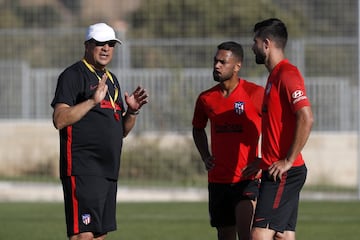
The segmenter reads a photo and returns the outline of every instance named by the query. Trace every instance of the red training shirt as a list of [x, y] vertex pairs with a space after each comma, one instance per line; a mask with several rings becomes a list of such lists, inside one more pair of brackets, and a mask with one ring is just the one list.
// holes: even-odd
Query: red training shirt
[[261, 129], [261, 105], [264, 92], [264, 88], [239, 78], [239, 84], [228, 97], [224, 97], [219, 84], [201, 93], [198, 98], [196, 104], [192, 123], [194, 128], [205, 128], [209, 119], [211, 126], [211, 150], [214, 157], [215, 167], [208, 172], [208, 181], [218, 183], [235, 183], [245, 179], [241, 176], [241, 170], [249, 163], [253, 161], [257, 155], [257, 151], [258, 141]]
[[[286, 59], [276, 65], [269, 75], [265, 90], [262, 115], [262, 156], [263, 160], [261, 168], [265, 170], [274, 162], [286, 158], [287, 155], [294, 138], [296, 123], [296, 111], [306, 106], [310, 106], [310, 102], [307, 96], [304, 84], [304, 80], [299, 71], [299, 70]], [[300, 153], [292, 165], [295, 166], [300, 166], [304, 164], [304, 161]]]

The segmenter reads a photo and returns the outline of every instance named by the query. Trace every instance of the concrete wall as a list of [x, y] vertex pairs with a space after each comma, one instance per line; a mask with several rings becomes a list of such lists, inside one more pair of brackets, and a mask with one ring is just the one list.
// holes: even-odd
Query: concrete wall
[[348, 186], [356, 186], [358, 181], [357, 177], [358, 171], [357, 142], [357, 132], [346, 133], [330, 132], [313, 132], [310, 137], [303, 151], [303, 156], [306, 162], [309, 171], [308, 175], [307, 184]]
[[[15, 176], [22, 172], [27, 172], [30, 167], [34, 165], [52, 169], [54, 175], [57, 175], [58, 167], [58, 154], [59, 148], [58, 133], [50, 121], [4, 121], [0, 122], [0, 176]], [[354, 132], [348, 133], [326, 132], [313, 132], [303, 152], [304, 157], [308, 167], [309, 172], [308, 174], [307, 185], [335, 185], [351, 187], [356, 186], [357, 182], [357, 134]], [[131, 135], [125, 140], [125, 145], [131, 145], [131, 141], [137, 141], [136, 136]], [[165, 135], [163, 141], [168, 143], [174, 140], [174, 135], [170, 134], [169, 136]]]
[[53, 161], [58, 159], [59, 146], [58, 131], [53, 126], [51, 121], [13, 121], [0, 121], [0, 176], [16, 176], [21, 172], [25, 172], [32, 166], [36, 164], [44, 166], [54, 164], [54, 175], [57, 170], [58, 163]]

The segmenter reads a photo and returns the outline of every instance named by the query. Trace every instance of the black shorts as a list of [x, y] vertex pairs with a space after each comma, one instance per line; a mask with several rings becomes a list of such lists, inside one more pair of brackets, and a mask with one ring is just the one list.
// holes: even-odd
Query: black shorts
[[295, 231], [297, 219], [299, 200], [300, 192], [305, 182], [307, 173], [307, 169], [305, 165], [292, 168], [282, 175], [282, 179], [275, 182], [269, 175], [268, 171], [263, 171], [261, 185], [255, 213], [253, 227], [269, 228], [277, 232], [291, 231]]
[[116, 230], [116, 204], [117, 184], [117, 180], [110, 180], [103, 177], [91, 176], [70, 176], [62, 179], [63, 190], [64, 194], [65, 211], [67, 230], [67, 234], [69, 237], [83, 232], [92, 232], [95, 237], [100, 236], [108, 232]]
[[237, 204], [242, 200], [254, 200], [257, 198], [259, 190], [259, 180], [247, 180], [237, 183], [233, 184], [213, 183], [208, 183], [209, 199], [209, 205], [210, 223], [212, 227], [219, 227], [232, 226], [236, 224], [235, 209]]

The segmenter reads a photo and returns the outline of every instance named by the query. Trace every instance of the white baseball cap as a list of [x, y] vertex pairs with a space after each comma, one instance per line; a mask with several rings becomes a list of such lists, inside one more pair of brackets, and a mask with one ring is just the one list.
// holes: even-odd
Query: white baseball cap
[[90, 25], [87, 30], [85, 38], [86, 40], [84, 41], [87, 41], [91, 39], [93, 39], [99, 42], [115, 41], [119, 43], [119, 44], [123, 43], [118, 39], [116, 38], [114, 29], [108, 25], [104, 23], [95, 23], [97, 24]]

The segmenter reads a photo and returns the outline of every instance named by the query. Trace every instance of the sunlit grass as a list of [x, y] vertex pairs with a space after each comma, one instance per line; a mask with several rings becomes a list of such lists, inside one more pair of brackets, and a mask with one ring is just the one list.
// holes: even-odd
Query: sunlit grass
[[[214, 229], [209, 226], [209, 222], [206, 202], [178, 202], [124, 203], [120, 202], [117, 209], [118, 225], [118, 230], [109, 234], [108, 239], [117, 239], [136, 240], [140, 239], [155, 240], [163, 239], [180, 240], [201, 240], [216, 239], [216, 233]], [[340, 239], [355, 240], [359, 239], [360, 233], [360, 202], [354, 201], [334, 202], [336, 201], [302, 201], [299, 210], [299, 214], [297, 232], [297, 239], [336, 240]], [[0, 233], [1, 239], [49, 240], [66, 239], [64, 216], [62, 203], [0, 203]]]

